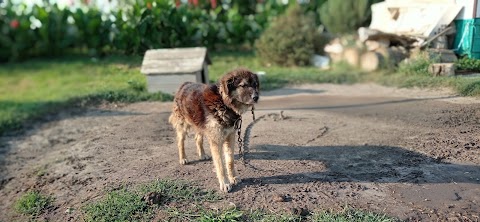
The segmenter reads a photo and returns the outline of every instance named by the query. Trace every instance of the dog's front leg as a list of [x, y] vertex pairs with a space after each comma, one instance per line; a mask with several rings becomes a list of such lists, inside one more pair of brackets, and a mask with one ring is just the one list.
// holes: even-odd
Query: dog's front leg
[[221, 143], [217, 140], [219, 138], [209, 138], [210, 147], [211, 149], [211, 153], [218, 181], [220, 186], [220, 190], [224, 192], [228, 192], [230, 191], [232, 187], [231, 185], [226, 178], [225, 174], [224, 161], [224, 160], [221, 149], [222, 149]]
[[227, 137], [225, 142], [223, 146], [224, 146], [223, 149], [226, 162], [228, 181], [229, 179], [230, 184], [234, 185], [239, 183], [240, 179], [236, 177], [236, 174], [234, 164], [234, 155], [235, 139], [235, 135], [234, 133], [230, 133]]

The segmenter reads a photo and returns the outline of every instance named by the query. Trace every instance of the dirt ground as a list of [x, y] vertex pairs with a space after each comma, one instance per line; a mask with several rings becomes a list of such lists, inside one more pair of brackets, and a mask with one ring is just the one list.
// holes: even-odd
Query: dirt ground
[[[368, 84], [345, 86], [322, 84], [293, 87], [263, 93], [255, 114], [260, 120], [252, 126], [249, 137], [248, 165], [237, 161], [236, 166], [242, 182], [223, 198], [225, 203], [232, 203], [243, 209], [263, 209], [276, 212], [287, 212], [292, 208], [301, 207], [311, 210], [337, 210], [347, 206], [385, 214], [412, 221], [480, 221], [480, 99], [457, 97], [447, 90], [394, 89]], [[149, 102], [124, 105], [109, 104], [80, 111], [63, 112], [42, 123], [37, 123], [24, 134], [0, 137], [0, 221], [11, 221], [20, 218], [12, 209], [12, 203], [25, 191], [36, 189], [55, 197], [54, 208], [43, 217], [52, 221], [82, 221], [81, 206], [103, 196], [107, 187], [123, 184], [138, 184], [161, 178], [180, 179], [194, 182], [207, 189], [219, 189], [211, 161], [197, 161], [192, 134], [187, 140], [187, 155], [192, 162], [184, 167], [178, 164], [174, 133], [167, 121], [172, 103]], [[274, 202], [276, 194], [289, 197], [287, 202]], [[245, 113], [243, 129], [251, 122], [251, 113]]]

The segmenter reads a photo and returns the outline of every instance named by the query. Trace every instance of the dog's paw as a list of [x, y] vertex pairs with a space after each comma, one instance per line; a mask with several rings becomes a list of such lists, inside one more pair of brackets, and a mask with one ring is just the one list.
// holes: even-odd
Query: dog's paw
[[220, 184], [220, 190], [226, 193], [230, 192], [232, 189], [232, 185], [227, 183], [228, 184]]
[[202, 155], [204, 156], [200, 156], [200, 160], [203, 161], [211, 160], [211, 157], [206, 155]]
[[234, 185], [236, 185], [240, 183], [241, 181], [241, 179], [237, 177], [229, 177], [229, 182]]
[[188, 160], [186, 159], [180, 159], [179, 162], [181, 165], [185, 165], [188, 164]]

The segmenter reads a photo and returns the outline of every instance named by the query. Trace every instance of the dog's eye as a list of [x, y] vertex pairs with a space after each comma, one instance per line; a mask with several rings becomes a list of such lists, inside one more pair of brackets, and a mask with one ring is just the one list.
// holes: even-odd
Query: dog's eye
[[240, 84], [237, 86], [242, 87], [246, 87], [246, 84]]

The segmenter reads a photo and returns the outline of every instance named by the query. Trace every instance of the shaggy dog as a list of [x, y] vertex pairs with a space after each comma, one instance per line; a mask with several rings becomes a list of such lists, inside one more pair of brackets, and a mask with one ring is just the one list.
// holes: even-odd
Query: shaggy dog
[[259, 100], [259, 80], [257, 75], [246, 69], [236, 69], [221, 77], [217, 84], [211, 85], [187, 82], [181, 85], [175, 96], [173, 110], [169, 120], [175, 129], [177, 134], [177, 138], [180, 164], [187, 164], [184, 146], [185, 137], [189, 129], [193, 128], [196, 133], [195, 138], [197, 150], [200, 159], [204, 160], [208, 159], [203, 148], [203, 135], [207, 138], [209, 143], [217, 177], [220, 185], [220, 190], [228, 192], [233, 188], [231, 187], [241, 181], [236, 176], [234, 168], [235, 123], [241, 119], [241, 115], [253, 106]]

